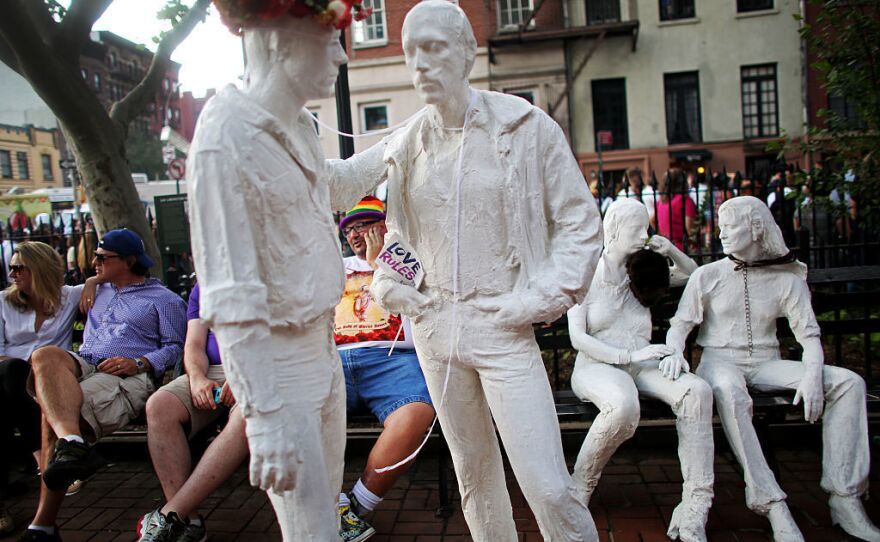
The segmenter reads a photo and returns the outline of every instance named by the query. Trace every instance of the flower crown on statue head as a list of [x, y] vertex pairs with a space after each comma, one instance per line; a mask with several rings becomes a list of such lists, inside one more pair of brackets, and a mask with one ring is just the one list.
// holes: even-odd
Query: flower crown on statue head
[[287, 15], [300, 18], [313, 15], [319, 23], [341, 29], [347, 28], [353, 20], [358, 21], [364, 20], [372, 14], [372, 7], [363, 7], [363, 0], [213, 0], [225, 25], [236, 35], [240, 35], [243, 28], [260, 21], [268, 21]]

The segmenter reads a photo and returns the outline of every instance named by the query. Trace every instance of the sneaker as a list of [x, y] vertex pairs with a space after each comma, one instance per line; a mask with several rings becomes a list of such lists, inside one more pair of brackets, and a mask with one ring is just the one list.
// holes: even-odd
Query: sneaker
[[56, 444], [55, 450], [43, 475], [43, 481], [50, 490], [58, 491], [65, 490], [76, 480], [85, 480], [95, 473], [102, 464], [102, 461], [92, 447], [82, 443], [59, 439]]
[[4, 536], [10, 534], [14, 531], [14, 522], [12, 517], [9, 513], [4, 503], [0, 500], [0, 536]]
[[28, 529], [24, 532], [18, 540], [18, 542], [62, 542], [57, 525], [53, 534], [48, 534], [43, 531]]
[[82, 489], [85, 484], [83, 480], [78, 479], [73, 481], [68, 487], [66, 491], [66, 496], [72, 496], [77, 494]]
[[138, 522], [137, 528], [138, 542], [176, 542], [183, 534], [187, 526], [178, 516], [175, 512], [170, 512], [167, 516], [162, 514], [159, 509], [157, 509], [142, 516]]
[[192, 522], [188, 523], [182, 535], [176, 539], [176, 542], [205, 542], [207, 539], [207, 534], [205, 520], [200, 514], [200, 524], [196, 524]]
[[343, 542], [361, 542], [366, 540], [375, 534], [375, 529], [364, 520], [354, 513], [350, 505], [344, 505], [339, 507], [340, 521], [340, 526], [339, 535]]

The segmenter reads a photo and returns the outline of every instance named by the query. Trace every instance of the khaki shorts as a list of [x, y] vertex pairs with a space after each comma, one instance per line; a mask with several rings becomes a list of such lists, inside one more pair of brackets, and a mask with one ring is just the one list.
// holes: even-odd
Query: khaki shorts
[[[158, 390], [173, 394], [184, 406], [189, 414], [190, 422], [189, 437], [192, 437], [223, 415], [228, 413], [229, 409], [221, 404], [215, 410], [205, 410], [196, 408], [192, 400], [189, 376], [184, 374]], [[216, 382], [222, 386], [226, 380], [222, 365], [209, 365], [207, 374], [207, 378]]]
[[[95, 367], [73, 352], [67, 352], [79, 365], [81, 375], [78, 378], [83, 396], [83, 404], [81, 410], [81, 423], [84, 438], [93, 442], [124, 427], [143, 413], [147, 400], [155, 389], [150, 373], [144, 373], [124, 378], [100, 372]], [[32, 372], [28, 379], [27, 389], [31, 396], [36, 397]]]

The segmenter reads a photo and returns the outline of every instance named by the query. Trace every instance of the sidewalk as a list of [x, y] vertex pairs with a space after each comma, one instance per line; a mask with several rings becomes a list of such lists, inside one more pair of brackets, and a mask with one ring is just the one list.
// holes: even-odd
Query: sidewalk
[[[665, 528], [672, 510], [680, 499], [681, 481], [673, 434], [643, 432], [635, 441], [624, 446], [607, 468], [590, 507], [603, 541], [620, 542], [666, 542]], [[161, 504], [161, 492], [142, 445], [124, 445], [106, 451], [114, 462], [100, 471], [79, 494], [66, 499], [59, 521], [64, 541], [133, 541], [137, 517]], [[419, 458], [370, 519], [378, 533], [370, 542], [462, 542], [471, 540], [454, 491], [455, 513], [448, 519], [435, 517], [434, 510], [440, 505], [437, 489], [437, 455], [430, 453]], [[794, 515], [808, 542], [853, 540], [831, 525], [825, 495], [820, 488], [820, 441], [814, 428], [807, 428], [804, 435], [780, 438], [787, 446], [778, 451], [782, 484]], [[203, 505], [211, 542], [242, 541], [273, 542], [281, 539], [272, 508], [263, 493], [249, 486], [244, 466]], [[721, 436], [716, 454], [716, 495], [708, 526], [710, 542], [770, 542], [769, 522], [745, 508], [743, 479]], [[542, 541], [537, 525], [508, 468], [513, 511], [521, 542]], [[36, 507], [36, 477], [32, 478], [29, 493], [12, 504], [11, 511], [19, 527], [25, 527]], [[366, 461], [362, 444], [352, 444], [346, 467], [346, 488], [357, 479]], [[866, 504], [870, 517], [880, 523], [880, 501], [871, 498]], [[577, 439], [568, 438], [566, 452], [571, 463], [577, 454]], [[876, 486], [878, 478], [876, 467], [870, 477]], [[6, 537], [1, 542], [14, 541], [17, 537]]]

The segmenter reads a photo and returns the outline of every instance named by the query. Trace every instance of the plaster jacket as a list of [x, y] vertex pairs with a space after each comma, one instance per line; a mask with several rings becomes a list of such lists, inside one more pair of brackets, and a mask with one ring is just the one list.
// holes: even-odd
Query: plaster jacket
[[[786, 317], [796, 339], [803, 346], [808, 339], [819, 339], [820, 330], [810, 303], [810, 292], [799, 264], [749, 268], [747, 273], [735, 270], [735, 263], [726, 258], [700, 267], [693, 273], [684, 290], [677, 311], [669, 325], [684, 336], [696, 325], [700, 326], [697, 342], [705, 348], [724, 348], [748, 350], [751, 336], [753, 350], [774, 350], [778, 356], [779, 345], [776, 335], [776, 319]], [[748, 311], [745, 305], [748, 297]]]
[[343, 291], [344, 277], [340, 247], [330, 209], [347, 210], [374, 186], [367, 178], [354, 176], [343, 180], [328, 175], [311, 116], [303, 110], [294, 126], [285, 128], [280, 121], [230, 84], [208, 102], [199, 119], [199, 125], [212, 126], [213, 130], [197, 130], [187, 166], [191, 180], [190, 217], [193, 238], [202, 240], [192, 245], [202, 291], [201, 317], [209, 326], [262, 322], [272, 326], [292, 326], [298, 329], [332, 313]]
[[[580, 170], [558, 125], [544, 113], [521, 99], [500, 93], [471, 89], [475, 94], [462, 137], [461, 170], [464, 176], [462, 186], [468, 186], [476, 176], [479, 181], [501, 183], [497, 201], [468, 201], [462, 205], [499, 218], [495, 226], [502, 233], [484, 232], [507, 245], [496, 248], [505, 258], [496, 270], [498, 276], [509, 277], [513, 284], [509, 295], [521, 301], [528, 322], [553, 321], [574, 304], [582, 300], [590, 283], [602, 247], [601, 222]], [[385, 141], [383, 157], [388, 184], [388, 232], [399, 234], [410, 241], [418, 253], [424, 246], [421, 235], [431, 235], [430, 231], [419, 231], [419, 210], [411, 200], [412, 186], [443, 180], [418, 178], [413, 166], [422, 154], [429, 155], [426, 143], [435, 124], [428, 109]], [[462, 299], [497, 294], [496, 288], [483, 288], [487, 281], [470, 273], [472, 263], [489, 255], [468, 252], [468, 241], [481, 233], [475, 230], [462, 234], [460, 277]], [[402, 285], [381, 269], [376, 273], [371, 289], [381, 304], [390, 310], [416, 317], [419, 311], [411, 306], [395, 306], [387, 294]], [[433, 270], [426, 264], [426, 284], [437, 286], [445, 296], [453, 269], [450, 261], [437, 259]], [[462, 231], [468, 230], [475, 218], [463, 213], [460, 218]], [[447, 191], [454, 196], [455, 186]]]

